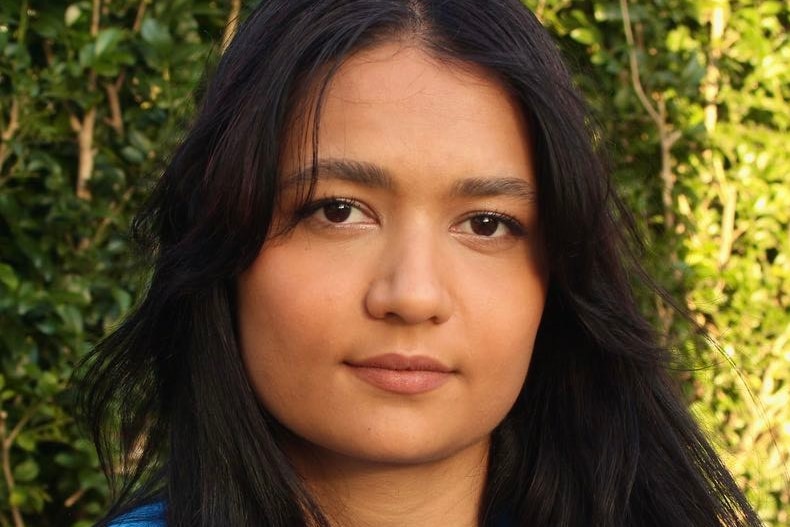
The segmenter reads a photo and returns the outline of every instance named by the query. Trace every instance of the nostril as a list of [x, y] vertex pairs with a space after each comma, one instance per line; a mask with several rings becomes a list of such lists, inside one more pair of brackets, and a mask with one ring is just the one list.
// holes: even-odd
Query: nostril
[[447, 319], [451, 311], [451, 303], [448, 295], [438, 283], [427, 288], [425, 283], [422, 287], [411, 287], [385, 280], [381, 280], [371, 285], [366, 298], [366, 309], [372, 317], [380, 319], [395, 320], [408, 324], [416, 324], [426, 322], [440, 323]]

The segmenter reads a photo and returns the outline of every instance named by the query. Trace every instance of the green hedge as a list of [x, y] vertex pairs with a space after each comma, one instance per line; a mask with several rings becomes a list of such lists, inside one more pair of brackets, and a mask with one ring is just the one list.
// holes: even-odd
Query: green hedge
[[[783, 1], [663, 0], [627, 3], [628, 24], [620, 1], [532, 0], [527, 2], [557, 37], [598, 115], [617, 181], [636, 213], [649, 246], [648, 266], [717, 338], [722, 350], [703, 347], [659, 300], [645, 295], [644, 304], [685, 362], [697, 368], [679, 370], [692, 405], [768, 526], [790, 525], [787, 470], [790, 445], [790, 262], [790, 191], [786, 142], [790, 112], [790, 50], [787, 45], [788, 11]], [[239, 3], [202, 0], [85, 0], [79, 2], [0, 0], [0, 465], [0, 526], [88, 526], [106, 506], [107, 490], [92, 448], [74, 424], [68, 380], [76, 363], [133, 304], [144, 285], [145, 270], [135, 266], [126, 234], [129, 220], [189, 119], [194, 103], [191, 95], [208, 64], [220, 53], [228, 19], [232, 21]]]

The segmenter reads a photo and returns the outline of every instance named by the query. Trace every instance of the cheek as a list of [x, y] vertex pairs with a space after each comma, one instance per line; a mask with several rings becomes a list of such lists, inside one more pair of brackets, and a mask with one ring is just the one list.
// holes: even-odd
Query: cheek
[[265, 349], [260, 341], [277, 345], [284, 350], [301, 348], [295, 345], [300, 339], [310, 340], [313, 336], [323, 334], [326, 326], [331, 326], [332, 320], [342, 315], [347, 306], [342, 305], [349, 297], [349, 284], [344, 282], [341, 275], [326, 272], [334, 264], [319, 260], [307, 250], [285, 244], [264, 249], [250, 268], [241, 276], [238, 286], [239, 316], [244, 344], [251, 349]]
[[[468, 372], [471, 386], [476, 386], [479, 391], [477, 400], [483, 402], [478, 413], [504, 417], [520, 392], [527, 374], [547, 294], [547, 277], [537, 262], [531, 260], [528, 266], [507, 261], [486, 269], [468, 269], [464, 271], [471, 276], [484, 276], [485, 280], [468, 280], [464, 282], [464, 297], [468, 300], [460, 304], [463, 310], [460, 317], [465, 323], [465, 334], [469, 342], [469, 361], [472, 366]], [[503, 281], [497, 277], [509, 277]]]
[[283, 249], [275, 246], [264, 250], [250, 268], [239, 278], [237, 294], [240, 346], [247, 371], [256, 390], [263, 399], [288, 397], [305, 379], [295, 378], [293, 371], [310, 371], [302, 366], [312, 362], [311, 354], [317, 353], [321, 348], [317, 346], [327, 320], [321, 316], [334, 301], [311, 277], [316, 275], [308, 262], [289, 257]]
[[244, 364], [254, 388], [265, 405], [271, 410], [293, 404], [294, 396], [303, 399], [305, 393], [313, 393], [315, 387], [326, 380], [327, 370], [342, 361], [341, 351], [346, 348], [349, 332], [353, 330], [362, 308], [359, 289], [359, 273], [347, 260], [329, 253], [311, 251], [311, 243], [286, 243], [266, 247], [251, 266], [239, 279], [237, 289], [239, 339]]
[[534, 342], [534, 333], [531, 326], [527, 327], [522, 325], [505, 328], [498, 334], [494, 331], [488, 333], [483, 345], [478, 351], [475, 360], [475, 370], [469, 373], [470, 385], [475, 386], [478, 392], [475, 399], [481, 403], [481, 413], [496, 416], [500, 421], [513, 405], [524, 384], [532, 357]]

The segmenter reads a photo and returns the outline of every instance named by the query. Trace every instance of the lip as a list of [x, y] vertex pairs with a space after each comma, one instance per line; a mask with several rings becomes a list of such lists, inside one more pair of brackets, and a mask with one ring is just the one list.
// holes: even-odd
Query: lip
[[358, 378], [382, 390], [398, 394], [413, 395], [429, 392], [438, 388], [450, 379], [453, 373], [452, 369], [436, 359], [425, 356], [407, 356], [391, 353], [345, 363]]

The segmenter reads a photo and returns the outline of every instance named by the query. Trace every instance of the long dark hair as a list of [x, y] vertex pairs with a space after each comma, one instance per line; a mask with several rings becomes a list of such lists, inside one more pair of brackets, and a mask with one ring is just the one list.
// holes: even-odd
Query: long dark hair
[[108, 475], [117, 486], [116, 502], [104, 522], [144, 502], [165, 501], [168, 526], [329, 525], [280, 448], [282, 428], [257, 401], [243, 368], [236, 339], [234, 287], [237, 275], [253, 262], [267, 236], [277, 196], [277, 167], [285, 129], [297, 111], [320, 113], [322, 94], [337, 67], [353, 52], [392, 38], [408, 38], [442, 61], [483, 66], [516, 97], [532, 130], [538, 183], [538, 205], [551, 273], [548, 297], [527, 379], [514, 408], [494, 432], [479, 524], [491, 526], [496, 515], [507, 514], [517, 526], [757, 526], [760, 522], [688, 412], [669, 372], [670, 356], [636, 306], [631, 281], [649, 282], [635, 256], [631, 221], [614, 193], [593, 141], [588, 113], [550, 36], [519, 0], [266, 0], [252, 12], [221, 59], [207, 87], [196, 120], [167, 167], [148, 204], [135, 221], [134, 232], [154, 258], [152, 279], [144, 299], [124, 323], [98, 346], [84, 367], [81, 405]]

